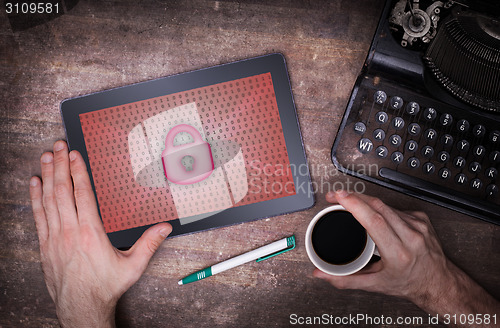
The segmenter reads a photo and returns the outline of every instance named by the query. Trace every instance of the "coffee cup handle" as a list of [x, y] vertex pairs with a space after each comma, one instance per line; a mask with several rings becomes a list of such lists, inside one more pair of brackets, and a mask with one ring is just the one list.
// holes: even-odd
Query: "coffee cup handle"
[[377, 247], [376, 245], [375, 248], [373, 252], [372, 256], [369, 262], [369, 263], [373, 263], [377, 262], [381, 260], [381, 257]]

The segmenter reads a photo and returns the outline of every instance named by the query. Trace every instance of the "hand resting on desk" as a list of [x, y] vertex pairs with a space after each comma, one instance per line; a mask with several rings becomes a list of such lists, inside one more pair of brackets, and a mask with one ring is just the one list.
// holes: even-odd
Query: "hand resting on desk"
[[59, 141], [54, 144], [54, 153], [50, 152], [44, 153], [41, 158], [42, 181], [37, 177], [32, 177], [30, 183], [30, 192], [34, 216], [39, 238], [42, 267], [49, 292], [56, 305], [57, 315], [62, 327], [113, 327], [115, 306], [120, 296], [138, 280], [144, 271], [151, 257], [172, 229], [171, 225], [167, 223], [158, 224], [148, 229], [129, 251], [119, 251], [111, 245], [98, 214], [97, 207], [85, 164], [80, 154], [75, 151], [69, 153], [65, 141]]
[[328, 202], [342, 204], [365, 227], [377, 246], [382, 259], [370, 265], [355, 274], [348, 276], [333, 276], [316, 269], [312, 275], [328, 281], [334, 286], [340, 289], [359, 289], [401, 297], [411, 301], [430, 314], [440, 314], [440, 319], [446, 314], [482, 314], [497, 315], [497, 321], [499, 317], [500, 303], [497, 301], [448, 259], [443, 252], [441, 245], [427, 215], [422, 212], [405, 212], [394, 209], [383, 203], [380, 199], [358, 194], [349, 194], [344, 191], [327, 193], [326, 198]]

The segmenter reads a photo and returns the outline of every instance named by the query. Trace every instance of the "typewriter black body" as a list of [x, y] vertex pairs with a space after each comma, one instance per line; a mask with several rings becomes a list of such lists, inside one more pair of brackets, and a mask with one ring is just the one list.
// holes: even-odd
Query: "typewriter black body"
[[387, 0], [365, 63], [352, 91], [338, 134], [332, 148], [332, 161], [340, 171], [467, 214], [500, 225], [500, 15], [497, 1], [474, 1], [457, 3], [452, 1]]

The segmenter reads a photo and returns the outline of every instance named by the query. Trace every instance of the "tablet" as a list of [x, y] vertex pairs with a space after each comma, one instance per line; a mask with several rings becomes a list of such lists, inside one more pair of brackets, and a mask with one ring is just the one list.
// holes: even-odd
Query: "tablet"
[[60, 109], [70, 149], [79, 151], [86, 162], [103, 225], [113, 245], [118, 248], [130, 247], [149, 226], [168, 220], [173, 226], [172, 236], [195, 232], [306, 209], [315, 203], [284, 57], [278, 53], [259, 57], [126, 86], [61, 101]]

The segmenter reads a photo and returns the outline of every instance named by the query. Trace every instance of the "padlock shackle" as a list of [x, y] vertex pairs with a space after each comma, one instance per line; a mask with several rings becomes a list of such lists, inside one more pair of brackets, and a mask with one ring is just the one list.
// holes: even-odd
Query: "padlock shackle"
[[194, 143], [201, 143], [205, 142], [202, 139], [200, 132], [194, 127], [190, 125], [186, 124], [179, 124], [171, 129], [167, 134], [165, 144], [166, 147], [178, 147], [173, 145], [173, 142], [176, 135], [182, 132], [184, 132], [189, 133], [193, 138], [194, 139]]

